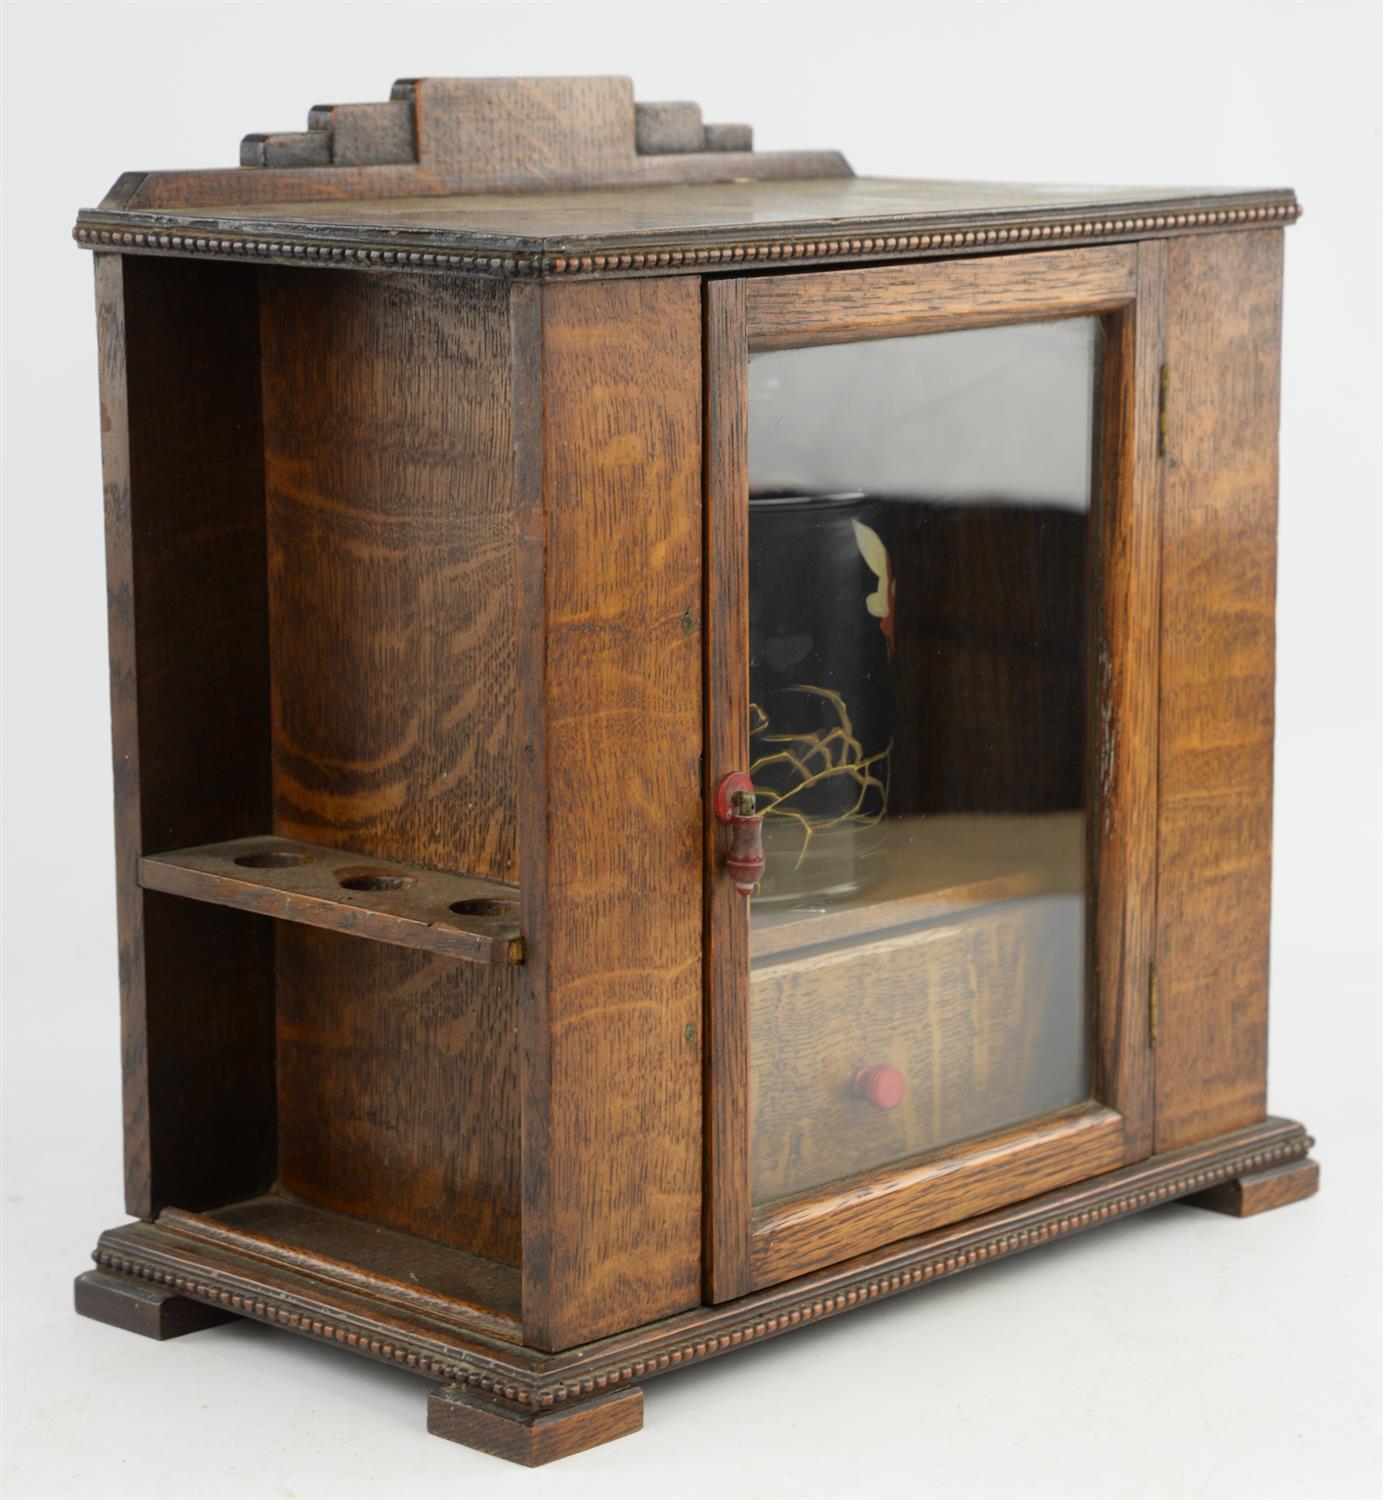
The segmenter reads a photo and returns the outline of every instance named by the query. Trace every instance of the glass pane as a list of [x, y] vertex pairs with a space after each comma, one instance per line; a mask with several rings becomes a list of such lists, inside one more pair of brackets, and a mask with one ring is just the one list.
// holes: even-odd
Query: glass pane
[[1089, 1097], [1090, 1073], [1085, 975], [1086, 623], [1099, 320], [1071, 320], [752, 354], [749, 389], [750, 769], [763, 818], [767, 870], [751, 902], [751, 1177], [758, 1204], [1068, 1107]]

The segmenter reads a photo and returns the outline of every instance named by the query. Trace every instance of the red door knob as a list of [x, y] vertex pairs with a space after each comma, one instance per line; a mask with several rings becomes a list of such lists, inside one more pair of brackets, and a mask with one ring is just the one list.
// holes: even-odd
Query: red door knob
[[855, 1097], [865, 1100], [878, 1109], [887, 1111], [896, 1108], [901, 1102], [905, 1086], [904, 1074], [897, 1068], [891, 1065], [863, 1066], [856, 1073], [852, 1081], [851, 1092]]

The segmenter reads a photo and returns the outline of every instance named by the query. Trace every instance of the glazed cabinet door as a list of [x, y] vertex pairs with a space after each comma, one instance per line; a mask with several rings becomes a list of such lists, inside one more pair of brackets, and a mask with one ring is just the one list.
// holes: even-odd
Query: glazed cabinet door
[[1159, 414], [1164, 249], [1135, 245], [707, 282], [706, 904], [710, 1078], [708, 1296], [718, 1301], [1138, 1160], [1152, 1149], [1150, 962], [1155, 893]]

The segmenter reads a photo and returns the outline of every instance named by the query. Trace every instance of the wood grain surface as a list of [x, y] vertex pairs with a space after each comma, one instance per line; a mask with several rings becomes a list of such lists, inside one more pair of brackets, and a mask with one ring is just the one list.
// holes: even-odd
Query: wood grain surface
[[652, 155], [698, 151], [703, 149], [705, 138], [700, 105], [691, 101], [668, 101], [655, 103], [636, 102], [635, 107], [635, 130], [636, 148], [640, 154]]
[[1036, 320], [1097, 314], [1123, 306], [1133, 299], [1137, 286], [1137, 251], [1132, 247], [1118, 246], [996, 257], [991, 259], [817, 272], [753, 280], [747, 290], [747, 332], [755, 349], [787, 348]]
[[323, 930], [284, 924], [278, 932], [278, 1041], [279, 1179], [286, 1189], [312, 1204], [414, 1234], [512, 1265], [519, 1264], [521, 1242], [518, 1011], [521, 996], [515, 967], [467, 964]]
[[1096, 1078], [1095, 1096], [1119, 1111], [1125, 1122], [1125, 1161], [1136, 1161], [1153, 1150], [1153, 1060], [1149, 997], [1156, 911], [1159, 522], [1162, 475], [1158, 451], [1158, 401], [1163, 342], [1163, 246], [1148, 243], [1136, 251], [1137, 299], [1108, 320], [1097, 442], [1097, 533], [1089, 579], [1095, 603], [1089, 614], [1087, 804], [1091, 811], [1091, 912]]
[[[276, 834], [375, 860], [395, 861], [513, 883], [518, 875], [514, 725], [515, 542], [508, 302], [503, 288], [462, 280], [440, 289], [413, 278], [311, 277], [264, 271], [261, 298]], [[371, 946], [292, 923], [277, 930], [280, 1181], [306, 1201], [513, 1264], [520, 1254], [517, 986], [511, 978], [470, 973], [444, 960]]]
[[288, 839], [262, 836], [145, 856], [138, 869], [144, 888], [232, 907], [262, 915], [481, 963], [521, 963], [523, 948], [518, 922], [519, 907], [517, 887], [393, 861], [368, 860], [356, 851], [329, 849]]
[[78, 1276], [74, 1289], [74, 1307], [79, 1315], [160, 1341], [181, 1336], [234, 1320], [236, 1315], [221, 1308], [184, 1297], [172, 1291], [101, 1270], [93, 1270]]
[[749, 902], [736, 892], [724, 866], [730, 836], [714, 815], [714, 791], [725, 774], [748, 771], [748, 349], [745, 320], [746, 282], [739, 278], [709, 281], [705, 286], [704, 647], [704, 777], [703, 781], [704, 983], [706, 1014], [705, 1297], [714, 1303], [739, 1294], [748, 1284], [748, 1225], [751, 1209], [748, 1094], [749, 1018], [745, 987], [749, 964]]
[[314, 106], [308, 114], [308, 131], [253, 133], [241, 138], [240, 166], [276, 169], [331, 166], [339, 168], [386, 165], [417, 160], [417, 134], [413, 99], [393, 99], [372, 103]]
[[914, 1236], [715, 1307], [701, 1306], [565, 1352], [551, 1353], [485, 1336], [459, 1318], [446, 1319], [363, 1294], [330, 1277], [274, 1264], [223, 1241], [199, 1239], [169, 1224], [131, 1223], [105, 1232], [96, 1250], [97, 1265], [129, 1282], [186, 1287], [186, 1295], [415, 1374], [504, 1395], [514, 1413], [560, 1406], [748, 1346], [1215, 1185], [1305, 1158], [1313, 1142], [1304, 1129], [1290, 1120], [1270, 1119], [1263, 1123]]
[[1235, 1178], [1183, 1200], [1190, 1206], [1207, 1209], [1236, 1217], [1248, 1217], [1309, 1198], [1319, 1190], [1320, 1167], [1314, 1160], [1307, 1158], [1270, 1167]]
[[276, 834], [510, 882], [518, 879], [514, 776], [514, 518], [507, 295], [502, 287], [462, 279], [441, 287], [416, 278], [312, 277], [265, 271], [262, 307]]
[[1163, 520], [1157, 956], [1161, 1020], [1157, 1064], [1157, 1145], [1165, 1149], [1252, 1123], [1264, 1117], [1271, 869], [1275, 574], [1282, 235], [1267, 231], [1239, 236], [1212, 236], [1176, 244], [1167, 253], [1167, 466]]
[[222, 203], [260, 204], [302, 197], [325, 200], [464, 192], [490, 194], [549, 188], [568, 190], [604, 185], [671, 184], [850, 175], [850, 169], [837, 151], [752, 152], [752, 132], [743, 125], [703, 127], [696, 105], [650, 105], [637, 110], [631, 81], [620, 76], [401, 79], [387, 102], [313, 108], [306, 132], [253, 133], [241, 142], [241, 169], [142, 173], [118, 195], [131, 206], [149, 209]]
[[632, 1386], [546, 1411], [516, 1412], [512, 1405], [466, 1387], [449, 1385], [437, 1388], [429, 1395], [427, 1423], [429, 1433], [525, 1466], [537, 1467], [642, 1430], [643, 1421], [643, 1396], [641, 1388]]
[[701, 465], [700, 292], [695, 283], [671, 280], [544, 288], [541, 295], [541, 489], [524, 497], [520, 521], [523, 630], [527, 631], [523, 757], [542, 793], [520, 799], [524, 902], [545, 931], [524, 964], [524, 1336], [541, 1348], [559, 1348], [692, 1305], [700, 1292], [701, 1138]]
[[96, 249], [114, 244], [140, 252], [263, 257], [300, 260], [314, 246], [320, 261], [393, 269], [413, 265], [452, 266], [437, 255], [470, 257], [460, 269], [497, 276], [671, 274], [741, 269], [776, 263], [916, 259], [1083, 245], [1210, 232], [1292, 222], [1301, 210], [1290, 188], [1255, 191], [1077, 187], [850, 176], [838, 154], [717, 152], [696, 156], [638, 158], [642, 186], [546, 190], [537, 182], [518, 192], [468, 192], [423, 170], [389, 167], [276, 172], [257, 170], [125, 174], [97, 209], [82, 210], [76, 228], [78, 243]]
[[281, 1190], [219, 1207], [204, 1215], [166, 1208], [157, 1223], [182, 1235], [258, 1257], [279, 1266], [286, 1274], [318, 1276], [418, 1313], [462, 1319], [477, 1330], [512, 1343], [521, 1342], [520, 1275], [517, 1268], [371, 1221], [318, 1208]]
[[876, 1246], [975, 1216], [1115, 1169], [1125, 1159], [1125, 1122], [1117, 1112], [1099, 1104], [1088, 1104], [895, 1165], [883, 1167], [770, 1205], [755, 1217], [750, 1253], [754, 1286], [763, 1287], [846, 1258], [859, 1246]]
[[263, 1189], [274, 1175], [272, 960], [269, 931], [238, 913], [183, 909], [182, 903], [140, 891], [137, 865], [144, 852], [244, 834], [266, 826], [269, 808], [268, 706], [257, 294], [254, 273], [243, 268], [102, 257], [95, 259], [107, 551], [125, 1130], [125, 1188], [128, 1211], [147, 1216], [175, 1200], [197, 1206]]

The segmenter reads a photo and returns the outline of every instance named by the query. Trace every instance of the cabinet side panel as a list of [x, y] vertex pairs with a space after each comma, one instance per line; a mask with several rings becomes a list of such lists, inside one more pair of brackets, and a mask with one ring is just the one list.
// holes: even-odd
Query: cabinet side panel
[[260, 831], [269, 819], [268, 701], [257, 294], [254, 272], [241, 267], [100, 255], [96, 259], [103, 463], [105, 477], [126, 1152], [126, 1200], [129, 1211], [148, 1218], [170, 1202], [196, 1208], [261, 1190], [273, 1179], [272, 940], [268, 924], [140, 891], [137, 862], [142, 854]]
[[701, 1235], [701, 642], [701, 289], [694, 279], [543, 288], [541, 306], [543, 445], [541, 523], [524, 522], [526, 630], [544, 630], [535, 754], [545, 738], [545, 795], [526, 811], [525, 851], [545, 860], [546, 932], [526, 969], [530, 990], [524, 1016], [525, 1092], [524, 1330], [527, 1343], [562, 1348], [690, 1307], [699, 1302]]
[[520, 985], [513, 967], [458, 962], [332, 932], [283, 926], [280, 931], [278, 971], [280, 1136], [280, 1182], [308, 1203], [438, 1241], [505, 1264], [517, 1265], [520, 1253], [519, 1132], [516, 1018]]
[[262, 274], [265, 440], [273, 697], [275, 832], [289, 837], [509, 881], [518, 880], [514, 790], [514, 524], [507, 287], [478, 279], [265, 270]]
[[[514, 497], [508, 287], [480, 279], [263, 270], [261, 283], [275, 832], [291, 838], [509, 881], [518, 881], [514, 747]], [[516, 976], [504, 967], [476, 967], [284, 923], [277, 929], [280, 1181], [303, 1200], [515, 1265], [520, 1254]]]
[[1166, 473], [1164, 490], [1158, 890], [1159, 1047], [1156, 1066], [1156, 1148], [1169, 1149], [1259, 1121], [1265, 1116], [1267, 994], [1270, 890], [1278, 416], [1282, 232], [1269, 230], [1173, 240], [1168, 250]]

